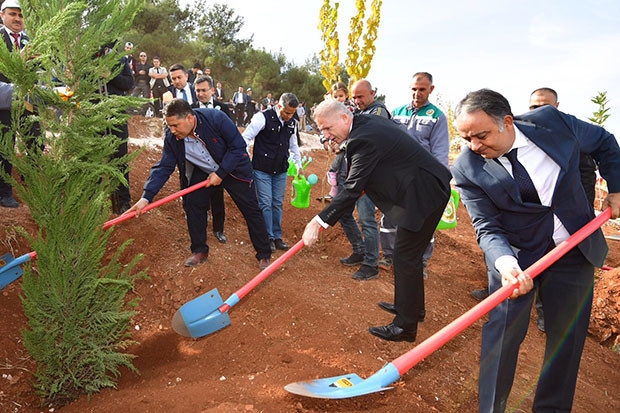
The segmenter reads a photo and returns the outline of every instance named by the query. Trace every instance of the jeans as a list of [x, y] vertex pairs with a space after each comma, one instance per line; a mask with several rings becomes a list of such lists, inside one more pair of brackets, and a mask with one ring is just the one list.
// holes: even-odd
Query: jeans
[[375, 216], [375, 208], [374, 204], [366, 194], [357, 200], [356, 204], [358, 212], [359, 224], [362, 228], [361, 232], [355, 219], [351, 213], [346, 213], [341, 217], [340, 222], [344, 232], [352, 246], [353, 252], [364, 255], [363, 265], [374, 267], [378, 267], [379, 249], [379, 234], [377, 222]]
[[286, 187], [287, 177], [287, 173], [283, 172], [278, 174], [273, 174], [255, 170], [254, 175], [259, 206], [262, 212], [269, 237], [271, 240], [282, 239], [282, 232], [281, 225], [282, 221], [283, 203]]

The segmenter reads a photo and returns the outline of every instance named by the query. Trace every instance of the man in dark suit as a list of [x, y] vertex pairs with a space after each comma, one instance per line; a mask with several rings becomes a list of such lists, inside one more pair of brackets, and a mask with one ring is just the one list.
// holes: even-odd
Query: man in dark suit
[[240, 86], [237, 92], [235, 92], [232, 99], [232, 103], [234, 108], [236, 121], [237, 126], [244, 126], [245, 124], [246, 104], [247, 106], [248, 98], [243, 87]]
[[180, 64], [174, 64], [169, 68], [170, 76], [172, 84], [167, 88], [172, 94], [172, 99], [177, 98], [185, 100], [191, 105], [198, 101], [193, 84], [188, 82], [188, 74], [184, 66]]
[[[213, 99], [212, 91], [213, 87], [211, 78], [207, 76], [199, 76], [194, 83], [194, 87], [198, 101], [191, 105], [194, 108], [209, 108], [222, 111], [232, 120], [232, 116], [226, 104]], [[213, 221], [212, 224], [213, 234], [220, 243], [226, 243], [227, 239], [224, 233], [225, 209], [223, 190], [222, 186], [215, 186], [211, 195], [211, 209]]]
[[[9, 52], [20, 50], [24, 48], [28, 42], [28, 37], [24, 31], [25, 27], [21, 7], [18, 0], [5, 0], [0, 7], [0, 16], [4, 25], [0, 29], [1, 36], [6, 45]], [[12, 186], [0, 177], [0, 206], [10, 208], [16, 208], [20, 205], [13, 197], [12, 190]], [[12, 123], [11, 108], [0, 110], [0, 126], [5, 134], [10, 128]], [[7, 175], [11, 175], [12, 169], [12, 165], [8, 159], [0, 156], [0, 166]], [[40, 136], [40, 127], [38, 122], [34, 122], [32, 131], [30, 131], [32, 136]], [[12, 82], [4, 75], [0, 73], [0, 82], [8, 83]], [[35, 141], [28, 143], [29, 149], [36, 148]], [[16, 137], [11, 136], [14, 145]]]
[[452, 167], [452, 173], [473, 223], [488, 269], [489, 289], [492, 294], [503, 285], [519, 283], [510, 298], [491, 311], [488, 322], [483, 326], [479, 387], [480, 412], [503, 412], [512, 386], [520, 344], [526, 336], [535, 290], [539, 291], [545, 310], [546, 346], [544, 361], [534, 400], [533, 411], [571, 411], [580, 360], [585, 341], [591, 310], [594, 266], [602, 265], [607, 249], [602, 232], [598, 230], [533, 280], [522, 271], [595, 217], [580, 181], [579, 164], [580, 151], [591, 154], [600, 166], [601, 173], [607, 180], [610, 194], [602, 206], [612, 206], [612, 218], [620, 216], [620, 149], [613, 135], [599, 127], [579, 120], [548, 105], [514, 118], [507, 100], [497, 92], [483, 89], [467, 95], [458, 105], [455, 112], [457, 129], [468, 144]]
[[415, 341], [420, 310], [424, 308], [423, 254], [442, 215], [450, 194], [450, 172], [444, 166], [394, 122], [380, 116], [360, 114], [355, 117], [343, 103], [329, 99], [318, 105], [314, 113], [314, 119], [325, 138], [340, 144], [347, 139], [346, 158], [349, 171], [342, 191], [313, 219], [307, 225], [302, 238], [307, 246], [314, 244], [318, 238], [319, 229], [335, 225], [339, 218], [353, 209], [357, 200], [363, 193], [367, 194], [376, 206], [398, 226], [394, 254], [394, 273], [395, 285], [394, 308], [389, 310], [397, 315], [389, 325], [369, 328], [370, 333], [385, 340], [396, 341]]
[[221, 82], [218, 81], [215, 88], [214, 95], [217, 100], [223, 102], [225, 102], [225, 97], [223, 89]]

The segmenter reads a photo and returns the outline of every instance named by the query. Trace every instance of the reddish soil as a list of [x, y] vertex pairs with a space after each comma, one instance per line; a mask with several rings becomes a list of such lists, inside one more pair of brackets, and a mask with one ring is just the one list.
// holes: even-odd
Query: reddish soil
[[[182, 266], [189, 253], [189, 240], [180, 200], [167, 203], [144, 216], [115, 226], [110, 251], [127, 239], [134, 239], [124, 258], [143, 252], [140, 268], [148, 268], [149, 280], [138, 280], [135, 293], [141, 300], [138, 314], [133, 321], [134, 339], [140, 343], [131, 348], [140, 376], [124, 370], [116, 389], [106, 389], [89, 398], [85, 396], [65, 407], [41, 406], [30, 385], [35, 367], [22, 346], [21, 331], [27, 326], [20, 301], [21, 285], [19, 279], [0, 292], [0, 412], [38, 412], [58, 410], [65, 412], [363, 412], [472, 412], [477, 410], [477, 383], [482, 319], [405, 374], [389, 391], [343, 400], [310, 399], [290, 394], [282, 388], [288, 383], [356, 372], [364, 379], [416, 345], [411, 343], [389, 343], [369, 335], [367, 327], [389, 323], [392, 317], [377, 307], [376, 302], [393, 298], [393, 273], [382, 270], [380, 278], [362, 283], [351, 278], [354, 269], [342, 266], [337, 259], [348, 255], [351, 249], [340, 227], [326, 230], [319, 245], [302, 249], [229, 311], [232, 325], [200, 339], [183, 338], [171, 329], [171, 318], [181, 305], [216, 287], [224, 300], [259, 273], [245, 223], [230, 198], [226, 196], [227, 216], [225, 228], [229, 243], [219, 244], [208, 232], [211, 251], [208, 262], [192, 269]], [[426, 282], [427, 320], [419, 326], [417, 345], [476, 304], [469, 291], [486, 285], [486, 271], [466, 210], [461, 206], [458, 210], [458, 227], [437, 233], [435, 254], [429, 264], [429, 278]], [[620, 412], [620, 355], [610, 350], [620, 331], [620, 270], [598, 271], [591, 331], [582, 360], [574, 406], [576, 412]], [[537, 330], [534, 315], [523, 347], [509, 406], [511, 411], [530, 411], [544, 348], [544, 334]], [[15, 210], [0, 208], [0, 252], [18, 256], [29, 252], [29, 244], [13, 229], [18, 225], [33, 233], [36, 228], [25, 205]], [[308, 220], [321, 209], [321, 203], [314, 199], [309, 209], [296, 209], [286, 202], [283, 227], [285, 242], [298, 243]], [[159, 148], [147, 147], [132, 165], [131, 178], [133, 199], [138, 199], [150, 168], [159, 158]], [[312, 190], [313, 199], [329, 191], [322, 178], [331, 160], [325, 151], [312, 149], [307, 173], [316, 173], [321, 179]], [[133, 119], [130, 136], [140, 138], [156, 135], [156, 120]], [[620, 268], [618, 241], [609, 240], [610, 250], [606, 265]], [[178, 191], [178, 180], [173, 176], [159, 195], [164, 196]], [[606, 234], [618, 235], [618, 226], [609, 222], [604, 228]]]

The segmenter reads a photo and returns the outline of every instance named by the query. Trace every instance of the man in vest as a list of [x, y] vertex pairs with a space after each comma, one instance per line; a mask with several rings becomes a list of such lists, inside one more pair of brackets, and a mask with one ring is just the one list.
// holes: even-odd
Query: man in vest
[[263, 214], [270, 240], [270, 246], [273, 253], [276, 249], [288, 251], [289, 247], [282, 239], [282, 220], [283, 202], [285, 194], [289, 156], [292, 155], [297, 168], [301, 172], [301, 158], [297, 141], [297, 122], [293, 117], [299, 102], [296, 96], [291, 93], [283, 93], [277, 105], [256, 115], [242, 134], [248, 146], [254, 141], [252, 166], [253, 165], [259, 205]]

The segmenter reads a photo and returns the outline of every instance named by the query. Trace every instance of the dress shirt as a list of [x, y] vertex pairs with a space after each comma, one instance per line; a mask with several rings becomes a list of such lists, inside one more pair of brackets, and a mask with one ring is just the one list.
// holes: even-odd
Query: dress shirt
[[[200, 139], [193, 138], [188, 136], [189, 137], [184, 138], [185, 144], [185, 157], [188, 162], [202, 169], [205, 173], [209, 174], [218, 170], [219, 166], [215, 160], [214, 160], [204, 144]], [[191, 175], [191, 168], [187, 168], [187, 174]], [[190, 180], [190, 176], [187, 176], [188, 180]]]
[[[540, 201], [543, 206], [551, 206], [555, 187], [559, 176], [560, 168], [547, 154], [531, 141], [515, 126], [515, 140], [510, 150], [517, 148], [517, 157], [519, 161], [524, 167], [532, 180], [537, 191]], [[556, 215], [554, 213], [554, 228], [553, 239], [556, 245], [567, 239], [570, 235], [567, 230]], [[502, 256], [497, 259], [495, 263], [496, 269], [501, 272], [507, 269], [518, 266], [515, 258], [511, 256]], [[512, 166], [509, 160], [504, 156], [500, 156], [498, 160], [513, 177]]]

